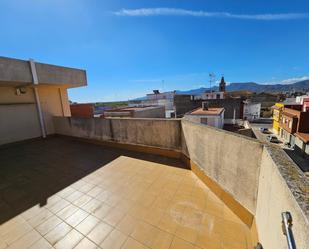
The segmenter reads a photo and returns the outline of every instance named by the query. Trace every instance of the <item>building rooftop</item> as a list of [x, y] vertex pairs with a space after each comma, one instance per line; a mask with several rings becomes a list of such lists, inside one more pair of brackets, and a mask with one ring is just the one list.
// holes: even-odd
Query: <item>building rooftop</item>
[[192, 111], [187, 114], [191, 115], [220, 115], [224, 110], [224, 108], [213, 108], [211, 107], [206, 110], [202, 108], [199, 108]]
[[300, 111], [288, 108], [285, 108], [282, 114], [287, 116], [290, 117], [297, 117], [300, 113]]
[[186, 169], [181, 161], [164, 157], [110, 148], [61, 137], [53, 137], [46, 140], [39, 140], [2, 148], [0, 155], [2, 159], [1, 176], [0, 201], [0, 248], [65, 248], [144, 248], [168, 248], [172, 249], [189, 248], [195, 249], [206, 248], [251, 248], [251, 237], [249, 229], [203, 182], [191, 171]]
[[159, 107], [161, 106], [139, 106], [137, 107], [127, 107], [114, 109], [108, 110], [105, 111], [107, 112], [111, 112], [126, 111], [140, 111], [148, 109], [154, 109]]
[[309, 142], [309, 133], [305, 133], [297, 132], [296, 135], [298, 137], [302, 140], [307, 143]]

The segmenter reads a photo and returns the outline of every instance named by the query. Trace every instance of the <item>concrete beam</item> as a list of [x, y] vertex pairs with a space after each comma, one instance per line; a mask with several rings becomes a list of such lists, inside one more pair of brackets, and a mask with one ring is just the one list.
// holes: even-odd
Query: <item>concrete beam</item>
[[[87, 85], [87, 79], [85, 70], [78, 69], [52, 65], [41, 63], [35, 62], [36, 67], [39, 85], [42, 84], [59, 86], [74, 87], [84, 86]], [[29, 61], [10, 58], [0, 56], [0, 86], [16, 86], [29, 85], [33, 84], [33, 82], [30, 65]]]

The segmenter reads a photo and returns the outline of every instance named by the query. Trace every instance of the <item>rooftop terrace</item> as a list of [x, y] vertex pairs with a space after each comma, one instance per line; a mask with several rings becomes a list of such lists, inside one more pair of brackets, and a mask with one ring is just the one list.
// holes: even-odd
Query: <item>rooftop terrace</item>
[[0, 248], [52, 248], [106, 248], [174, 248], [251, 248], [250, 230], [202, 181], [179, 160], [142, 153], [110, 148], [61, 137], [53, 137], [46, 140], [39, 140], [2, 148], [0, 155], [2, 166], [0, 170], [1, 183], [0, 194], [1, 198], [0, 215], [1, 222], [0, 231]]
[[54, 122], [56, 136], [43, 140], [30, 141], [0, 147], [0, 223], [0, 248], [120, 248], [124, 249], [157, 248], [180, 249], [184, 248], [205, 249], [252, 249], [257, 242], [261, 242], [264, 248], [287, 248], [286, 239], [282, 232], [281, 221], [281, 212], [289, 211], [293, 218], [293, 231], [297, 249], [305, 249], [309, 243], [309, 181], [285, 154], [270, 146], [240, 135], [183, 120], [114, 118], [112, 119], [55, 117]]

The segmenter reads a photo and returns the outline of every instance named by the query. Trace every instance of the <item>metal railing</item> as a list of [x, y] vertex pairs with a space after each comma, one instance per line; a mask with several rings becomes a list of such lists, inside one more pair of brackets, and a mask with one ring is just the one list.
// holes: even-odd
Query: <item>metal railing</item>
[[282, 226], [283, 234], [286, 236], [287, 240], [288, 248], [291, 249], [296, 249], [295, 241], [294, 238], [292, 230], [292, 221], [293, 223], [292, 217], [290, 213], [291, 212], [282, 212], [281, 217], [282, 215]]

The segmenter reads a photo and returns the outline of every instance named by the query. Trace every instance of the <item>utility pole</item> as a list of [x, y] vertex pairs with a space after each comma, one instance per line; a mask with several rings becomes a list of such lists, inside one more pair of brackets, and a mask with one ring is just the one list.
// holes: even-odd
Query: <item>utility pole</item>
[[211, 88], [213, 83], [215, 83], [215, 77], [216, 77], [214, 73], [212, 72], [210, 73], [209, 74], [209, 83], [210, 93], [212, 91]]

